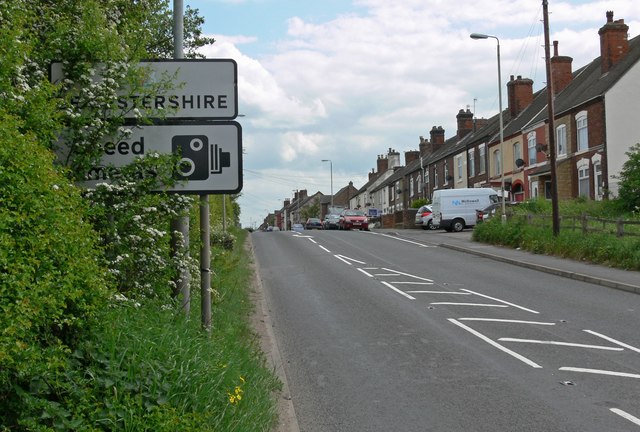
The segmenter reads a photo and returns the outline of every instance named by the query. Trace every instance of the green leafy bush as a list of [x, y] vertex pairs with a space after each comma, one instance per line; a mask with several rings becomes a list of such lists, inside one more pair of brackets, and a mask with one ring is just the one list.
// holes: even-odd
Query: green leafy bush
[[[37, 144], [32, 135], [18, 132], [24, 124], [0, 110], [0, 185], [0, 247], [0, 402], [3, 408], [0, 412], [0, 424], [10, 427], [28, 416], [31, 409], [55, 403], [59, 389], [58, 383], [71, 358], [72, 353], [95, 321], [97, 311], [102, 308], [108, 295], [106, 284], [108, 279], [101, 262], [101, 252], [91, 228], [83, 219], [86, 207], [76, 189], [61, 175], [53, 169], [51, 153]], [[30, 392], [31, 397], [24, 397], [23, 392]]]

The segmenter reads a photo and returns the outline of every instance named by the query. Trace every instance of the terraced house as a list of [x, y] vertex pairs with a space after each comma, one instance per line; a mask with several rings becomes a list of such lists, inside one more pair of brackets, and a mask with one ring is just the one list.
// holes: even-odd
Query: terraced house
[[[553, 55], [550, 60], [552, 83], [534, 94], [532, 79], [511, 76], [507, 86], [507, 106], [503, 113], [503, 144], [500, 145], [499, 114], [487, 119], [476, 119], [468, 108], [458, 111], [456, 135], [446, 139], [442, 127], [433, 126], [428, 140], [420, 136], [419, 151], [405, 153], [406, 163], [368, 192], [387, 214], [405, 211], [416, 198], [430, 199], [435, 189], [469, 187], [490, 187], [500, 190], [504, 170], [506, 199], [518, 201], [536, 197], [550, 197], [549, 133], [547, 91], [553, 92], [556, 165], [559, 199], [580, 197], [599, 200], [617, 192], [617, 177], [626, 159], [626, 153], [633, 144], [640, 142], [640, 44], [640, 36], [628, 40], [628, 28], [623, 19], [614, 20], [614, 12], [608, 11], [605, 22], [599, 31], [600, 55], [587, 65], [573, 71], [572, 57], [559, 55], [559, 42], [553, 42]], [[407, 217], [396, 217], [397, 224]]]

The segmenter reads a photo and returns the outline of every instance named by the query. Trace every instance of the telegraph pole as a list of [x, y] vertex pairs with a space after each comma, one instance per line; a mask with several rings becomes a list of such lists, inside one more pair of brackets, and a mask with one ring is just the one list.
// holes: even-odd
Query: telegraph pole
[[556, 161], [555, 135], [554, 116], [554, 95], [553, 84], [550, 61], [550, 44], [549, 29], [548, 0], [542, 0], [543, 10], [544, 33], [545, 45], [545, 56], [547, 89], [547, 106], [549, 127], [548, 134], [549, 158], [550, 167], [551, 185], [552, 217], [553, 236], [558, 236], [560, 231], [560, 224], [558, 202], [557, 182]]

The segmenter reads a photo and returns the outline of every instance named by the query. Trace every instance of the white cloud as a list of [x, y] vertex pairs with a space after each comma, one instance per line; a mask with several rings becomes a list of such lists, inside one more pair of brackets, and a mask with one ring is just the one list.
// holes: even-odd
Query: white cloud
[[[391, 147], [401, 152], [417, 148], [420, 135], [428, 137], [432, 125], [444, 126], [448, 138], [456, 133], [456, 113], [468, 106], [480, 117], [489, 117], [497, 113], [496, 40], [470, 40], [469, 33], [476, 32], [498, 35], [500, 39], [503, 101], [506, 106], [506, 82], [512, 74], [534, 79], [534, 89], [542, 88], [545, 83], [541, 1], [485, 0], [401, 0], [355, 0], [359, 13], [342, 14], [329, 21], [314, 21], [293, 16], [288, 19], [286, 39], [266, 43], [253, 36], [216, 36], [217, 43], [205, 51], [209, 57], [235, 58], [239, 69], [239, 91], [245, 149], [245, 168], [265, 175], [257, 180], [249, 172], [245, 178], [243, 211], [255, 217], [257, 211], [253, 204], [259, 194], [269, 204], [268, 210], [281, 207], [282, 199], [296, 189], [321, 190], [328, 194], [327, 167], [319, 159], [332, 159], [334, 171], [334, 190], [341, 188], [351, 179], [356, 187], [362, 186], [377, 157]], [[606, 10], [614, 10], [614, 19], [624, 18], [633, 37], [640, 29], [636, 0], [612, 0], [608, 1], [557, 1], [549, 5], [551, 40], [559, 40], [560, 55], [572, 56], [574, 70], [599, 56], [598, 30], [604, 23]], [[243, 52], [243, 45], [264, 46], [265, 53], [251, 57]]]

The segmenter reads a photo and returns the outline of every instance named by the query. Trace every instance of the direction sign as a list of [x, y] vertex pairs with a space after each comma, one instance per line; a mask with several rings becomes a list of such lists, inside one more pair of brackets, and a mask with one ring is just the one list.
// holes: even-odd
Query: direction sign
[[[145, 116], [152, 117], [153, 110], [162, 110], [168, 119], [195, 120], [199, 119], [220, 120], [232, 120], [238, 116], [237, 71], [237, 63], [231, 59], [179, 59], [177, 60], [161, 60], [140, 62], [139, 66], [145, 71], [144, 80], [140, 84], [141, 88], [140, 92], [131, 94], [130, 89], [123, 89], [118, 92], [117, 109], [114, 113], [129, 119], [137, 118], [136, 110]], [[62, 63], [57, 62], [50, 65], [50, 81], [56, 83], [65, 77]], [[173, 80], [173, 88], [164, 92], [154, 93], [154, 85], [169, 78]], [[95, 83], [101, 81], [99, 65], [94, 78]]]
[[209, 194], [238, 193], [242, 188], [242, 155], [241, 128], [240, 123], [234, 122], [194, 123], [187, 125], [148, 125], [132, 128], [132, 133], [128, 138], [121, 140], [106, 140], [103, 144], [104, 154], [99, 164], [93, 167], [86, 175], [86, 180], [81, 184], [88, 188], [93, 188], [99, 183], [109, 182], [114, 176], [118, 175], [118, 168], [132, 163], [136, 158], [146, 156], [152, 153], [180, 155], [181, 159], [176, 171], [177, 184], [168, 190], [174, 192], [189, 194]]

